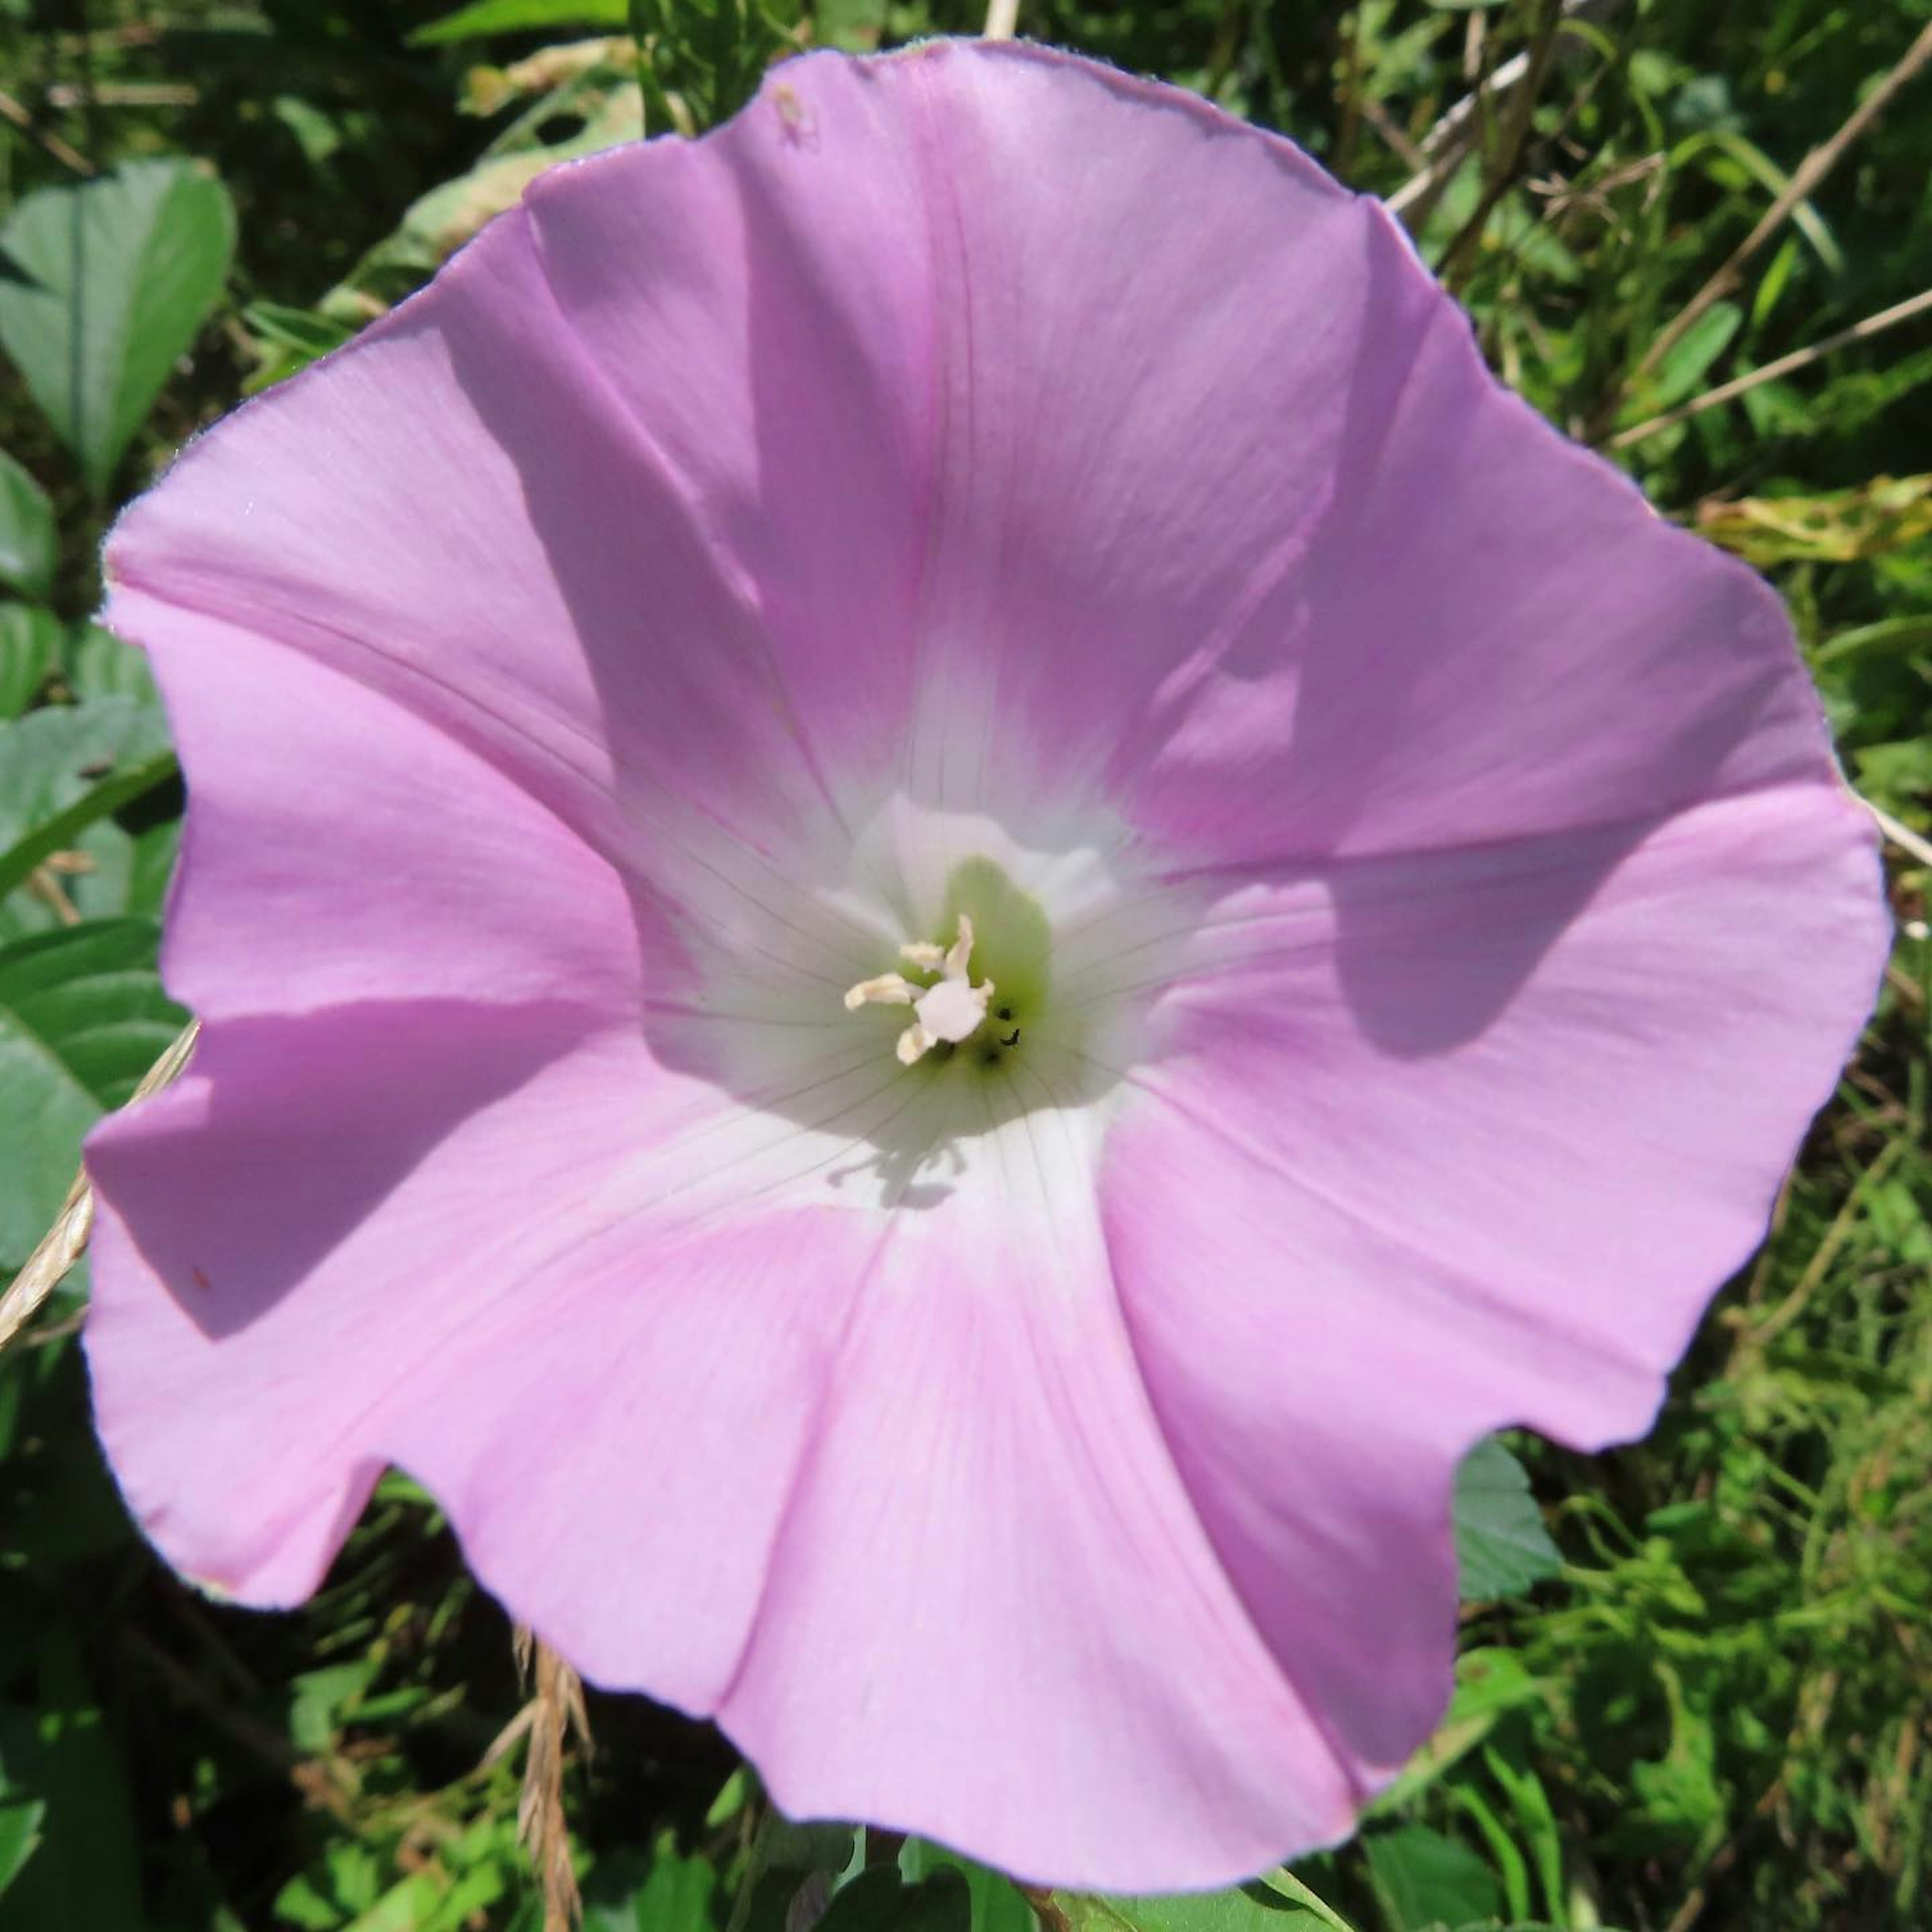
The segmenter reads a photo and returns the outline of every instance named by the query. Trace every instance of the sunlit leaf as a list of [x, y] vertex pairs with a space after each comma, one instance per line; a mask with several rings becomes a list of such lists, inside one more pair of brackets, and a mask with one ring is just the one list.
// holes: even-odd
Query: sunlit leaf
[[233, 206], [221, 184], [184, 158], [130, 161], [112, 175], [40, 189], [22, 200], [0, 231], [0, 245], [14, 272], [0, 278], [0, 339], [42, 410], [80, 464], [83, 477], [96, 497], [105, 497], [112, 472], [179, 358], [190, 346], [221, 293], [236, 236]]
[[1461, 1594], [1466, 1600], [1484, 1600], [1519, 1594], [1561, 1570], [1562, 1557], [1548, 1535], [1522, 1466], [1503, 1444], [1492, 1438], [1479, 1444], [1466, 1457], [1458, 1472], [1455, 1493], [1455, 1528]]
[[1465, 1844], [1420, 1824], [1411, 1823], [1372, 1833], [1364, 1842], [1376, 1895], [1391, 1932], [1424, 1932], [1430, 1927], [1458, 1928], [1493, 1918], [1502, 1907], [1502, 1888], [1486, 1860]]
[[0, 900], [22, 885], [36, 867], [71, 844], [82, 830], [174, 776], [176, 767], [164, 722], [154, 708], [133, 698], [109, 695], [80, 706], [49, 706], [0, 725]]
[[151, 921], [134, 919], [88, 922], [0, 946], [0, 1091], [7, 1099], [0, 1112], [0, 1268], [20, 1267], [58, 1210], [77, 1166], [82, 1136], [104, 1110], [121, 1105], [184, 1023], [185, 1016], [164, 994], [154, 968], [157, 928]]
[[45, 596], [51, 583], [56, 557], [56, 532], [52, 506], [34, 478], [10, 455], [0, 450], [0, 582], [34, 598]]
[[0, 720], [18, 716], [33, 700], [56, 662], [64, 628], [56, 614], [37, 605], [8, 602], [0, 605]]

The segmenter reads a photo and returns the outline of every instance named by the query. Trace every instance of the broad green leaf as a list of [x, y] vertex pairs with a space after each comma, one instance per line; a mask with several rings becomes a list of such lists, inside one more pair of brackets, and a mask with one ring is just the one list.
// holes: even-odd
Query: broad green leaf
[[409, 37], [411, 46], [437, 45], [502, 33], [545, 31], [559, 28], [581, 28], [591, 30], [622, 31], [628, 23], [629, 0], [472, 0], [471, 3], [418, 28]]
[[129, 920], [88, 922], [0, 946], [0, 1090], [8, 1102], [0, 1111], [0, 1268], [18, 1268], [57, 1213], [78, 1166], [81, 1137], [103, 1112], [122, 1104], [184, 1023], [185, 1016], [164, 994], [154, 965], [158, 930], [150, 920]]
[[22, 199], [0, 232], [0, 247], [16, 272], [0, 279], [0, 338], [42, 410], [80, 460], [83, 478], [97, 500], [105, 500], [113, 470], [147, 415], [177, 359], [189, 348], [221, 293], [233, 247], [236, 218], [226, 190], [185, 159], [175, 158], [128, 163], [114, 174], [39, 190]]
[[149, 704], [158, 704], [159, 696], [146, 652], [90, 621], [82, 621], [71, 628], [62, 656], [64, 678], [76, 696], [86, 699], [112, 696], [133, 698]]
[[[63, 627], [54, 614], [37, 605], [12, 602], [0, 604], [0, 720], [17, 717], [33, 700], [58, 658]], [[4, 774], [0, 774], [0, 787], [5, 784]]]
[[85, 829], [173, 776], [176, 767], [162, 719], [154, 708], [128, 697], [107, 697], [80, 706], [49, 706], [0, 725], [0, 900], [23, 884], [36, 866], [54, 854], [70, 848]]
[[1465, 1844], [1420, 1824], [1411, 1823], [1370, 1834], [1363, 1840], [1375, 1894], [1390, 1932], [1424, 1932], [1429, 1927], [1460, 1927], [1494, 1918], [1502, 1908], [1502, 1887], [1486, 1860]]
[[0, 900], [0, 944], [43, 933], [87, 919], [120, 916], [132, 910], [158, 916], [160, 906], [145, 889], [139, 906], [132, 886], [136, 841], [111, 818], [98, 820], [64, 845], [45, 873]]
[[57, 554], [56, 524], [51, 503], [32, 476], [10, 455], [0, 450], [0, 581], [32, 597], [45, 596], [51, 583]]
[[386, 1893], [376, 1904], [344, 1928], [344, 1932], [423, 1932], [436, 1912], [446, 1888], [426, 1870], [410, 1874]]
[[1215, 1892], [1149, 1896], [1103, 1895], [1055, 1892], [1044, 1918], [1048, 1932], [1354, 1932], [1353, 1928], [1292, 1875], [1282, 1871], [1246, 1885]]
[[1457, 1473], [1454, 1498], [1455, 1530], [1461, 1595], [1465, 1601], [1481, 1601], [1522, 1594], [1537, 1582], [1559, 1573], [1562, 1556], [1548, 1535], [1522, 1466], [1501, 1442], [1492, 1438], [1478, 1444], [1465, 1458]]

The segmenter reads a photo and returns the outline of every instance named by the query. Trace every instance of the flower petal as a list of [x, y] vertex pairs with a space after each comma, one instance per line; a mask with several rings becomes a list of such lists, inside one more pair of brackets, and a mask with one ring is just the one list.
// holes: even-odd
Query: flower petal
[[[1830, 757], [1822, 717], [1778, 597], [1745, 566], [1659, 518], [1627, 478], [1558, 433], [1488, 373], [1462, 312], [1433, 288], [1400, 346], [1385, 340], [1355, 379], [1322, 513], [1301, 532], [1300, 555], [1172, 700], [1135, 787], [1134, 820], [1160, 844], [1217, 866], [1464, 845], [1649, 818], [1704, 798], [1817, 778]], [[1391, 223], [1379, 222], [1369, 242], [1388, 277], [1414, 285], [1424, 278]], [[1407, 296], [1370, 326], [1386, 332]]]
[[1196, 99], [1037, 48], [938, 41], [866, 64], [818, 56], [785, 63], [744, 115], [702, 142], [614, 153], [545, 179], [530, 197], [538, 243], [564, 314], [753, 584], [801, 729], [843, 797], [898, 782], [932, 805], [994, 811], [1012, 822], [1126, 758], [1162, 686], [1214, 653], [1255, 598], [1297, 557], [1352, 428], [1356, 388], [1400, 366], [1433, 292], [1374, 213], [1283, 142], [1244, 129]]
[[902, 1210], [863, 1285], [832, 1379], [832, 1391], [786, 1512], [758, 1624], [720, 1715], [791, 1816], [855, 1816], [938, 1835], [1018, 1874], [1117, 1888], [1210, 1886], [1260, 1870], [1288, 1847], [1334, 1840], [1350, 1828], [1356, 1795], [1325, 1742], [1257, 1637], [1208, 1544], [1151, 1415], [1113, 1296], [1092, 1198], [1090, 1123], [1043, 1105], [971, 1144], [964, 1181], [923, 1208]]
[[[663, 825], [721, 824], [755, 844], [758, 828], [806, 821], [824, 806], [781, 714], [757, 620], [678, 481], [666, 475], [560, 316], [520, 209], [497, 221], [422, 292], [333, 357], [251, 401], [183, 453], [162, 487], [136, 501], [118, 523], [106, 557], [110, 586], [148, 600], [127, 622], [152, 637], [164, 692], [170, 684], [172, 638], [212, 618], [309, 656], [391, 698], [494, 764], [620, 863]], [[172, 628], [152, 620], [158, 603], [183, 614]]]
[[613, 868], [499, 770], [403, 706], [309, 656], [125, 589], [110, 607], [117, 628], [149, 648], [161, 665], [176, 742], [194, 784], [186, 836], [170, 904], [163, 964], [170, 990], [207, 1021], [248, 1013], [290, 1015], [329, 1006], [442, 999], [490, 1006], [554, 1002], [605, 1016], [636, 1012], [639, 944], [628, 898]]
[[[293, 1603], [314, 1588], [382, 1466], [400, 1462], [436, 1493], [484, 1582], [592, 1675], [705, 1708], [734, 1670], [758, 1599], [767, 1549], [865, 1251], [840, 1261], [842, 1228], [825, 1215], [749, 1214], [697, 1229], [641, 1216], [613, 1184], [693, 1127], [635, 1043], [621, 1033], [590, 1036], [571, 1010], [418, 1004], [214, 1027], [186, 1081], [96, 1132], [88, 1156], [101, 1199], [97, 1290], [87, 1334], [100, 1432], [134, 1514], [173, 1564], [251, 1604]], [[802, 1292], [795, 1263], [808, 1250], [820, 1264]]]
[[1633, 839], [1604, 832], [1355, 866], [1300, 886], [1258, 886], [1226, 906], [1156, 1020], [1154, 1056], [1130, 1077], [1140, 1097], [1116, 1126], [1103, 1177], [1106, 1226], [1128, 1318], [1153, 1400], [1201, 1516], [1244, 1600], [1354, 1774], [1370, 1786], [1390, 1777], [1436, 1720], [1447, 1693], [1455, 1605], [1448, 1494], [1457, 1456], [1482, 1432], [1521, 1422], [1586, 1450], [1642, 1432], [1708, 1296], [1760, 1239], [1784, 1166], [1850, 1048], [1885, 953], [1870, 834], [1858, 808], [1830, 782], [1717, 802]]

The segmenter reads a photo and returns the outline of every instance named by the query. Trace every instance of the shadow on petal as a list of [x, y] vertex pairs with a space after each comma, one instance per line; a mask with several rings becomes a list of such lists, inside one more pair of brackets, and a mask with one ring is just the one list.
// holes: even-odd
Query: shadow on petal
[[587, 1022], [580, 1010], [562, 1006], [494, 1009], [456, 1003], [400, 1003], [217, 1024], [204, 1031], [190, 1073], [177, 1086], [104, 1124], [90, 1139], [86, 1160], [94, 1182], [135, 1234], [138, 1250], [186, 1314], [212, 1339], [238, 1333], [265, 1315], [327, 1259], [467, 1120], [516, 1091], [584, 1039]]

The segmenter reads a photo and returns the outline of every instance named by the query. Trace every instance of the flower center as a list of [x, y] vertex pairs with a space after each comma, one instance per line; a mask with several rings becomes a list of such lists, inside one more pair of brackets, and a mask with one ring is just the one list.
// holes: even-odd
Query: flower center
[[[950, 940], [908, 940], [898, 950], [904, 967], [858, 982], [845, 992], [843, 1004], [852, 1013], [871, 1006], [910, 1006], [912, 1018], [896, 1036], [896, 1054], [908, 1067], [933, 1054], [944, 1059], [970, 1043], [979, 1064], [997, 1066], [1004, 1052], [1020, 1045], [1022, 1006], [1036, 1012], [1043, 992], [1049, 931], [1042, 911], [988, 860], [975, 858], [957, 867], [948, 882], [946, 904]], [[1011, 971], [1011, 982], [1003, 996], [1000, 986]]]

